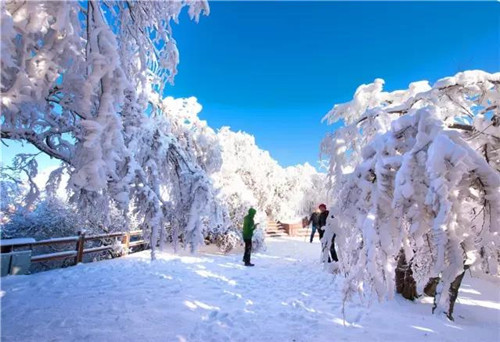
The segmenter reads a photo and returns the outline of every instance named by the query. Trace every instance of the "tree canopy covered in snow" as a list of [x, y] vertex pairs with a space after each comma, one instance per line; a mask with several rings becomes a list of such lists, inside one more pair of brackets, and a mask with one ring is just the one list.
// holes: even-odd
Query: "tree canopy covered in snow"
[[202, 241], [201, 230], [209, 223], [216, 226], [221, 224], [217, 214], [215, 196], [207, 172], [214, 166], [201, 164], [199, 155], [184, 142], [197, 141], [198, 137], [186, 137], [192, 131], [179, 129], [170, 107], [178, 105], [162, 96], [165, 83], [173, 82], [179, 60], [176, 43], [172, 35], [171, 21], [176, 21], [182, 8], [187, 7], [191, 18], [198, 20], [201, 13], [209, 14], [207, 1], [97, 1], [27, 2], [7, 1], [1, 3], [2, 35], [1, 65], [2, 69], [1, 93], [2, 97], [2, 139], [12, 139], [30, 142], [41, 151], [62, 161], [61, 169], [55, 170], [51, 179], [58, 180], [63, 168], [70, 174], [69, 188], [72, 194], [71, 200], [83, 211], [97, 208], [105, 212], [112, 204], [125, 211], [132, 207], [140, 218], [142, 227], [151, 238], [153, 250], [158, 240], [166, 241], [167, 235], [176, 236], [182, 235], [185, 241], [194, 245]]
[[324, 118], [330, 123], [342, 120], [344, 125], [324, 139], [321, 150], [330, 157], [329, 182], [330, 200], [335, 218], [328, 221], [328, 229], [336, 233], [341, 269], [348, 274], [344, 292], [347, 299], [358, 291], [376, 294], [380, 300], [394, 294], [394, 274], [399, 253], [402, 249], [420, 287], [430, 278], [440, 277], [435, 304], [440, 308], [448, 308], [448, 289], [456, 277], [464, 271], [464, 265], [497, 275], [500, 240], [500, 73], [492, 74], [480, 71], [467, 71], [440, 80], [431, 86], [427, 81], [411, 83], [408, 89], [390, 92], [383, 91], [384, 80], [378, 79], [371, 84], [359, 86], [351, 102], [335, 106]]
[[220, 171], [213, 175], [215, 185], [220, 191], [220, 198], [227, 205], [230, 216], [234, 224], [241, 222], [249, 207], [252, 206], [257, 209], [257, 220], [263, 225], [268, 217], [283, 222], [298, 222], [302, 216], [309, 214], [320, 202], [325, 200], [326, 194], [324, 182], [326, 178], [324, 174], [318, 172], [309, 164], [300, 165], [283, 168], [270, 156], [269, 152], [261, 149], [256, 145], [254, 136], [241, 132], [233, 132], [228, 127], [224, 127], [217, 133], [222, 153], [222, 165]]

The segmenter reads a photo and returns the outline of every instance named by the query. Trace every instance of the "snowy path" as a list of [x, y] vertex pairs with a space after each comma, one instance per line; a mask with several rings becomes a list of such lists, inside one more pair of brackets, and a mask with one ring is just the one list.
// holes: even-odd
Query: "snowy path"
[[[341, 281], [322, 271], [317, 258], [319, 245], [291, 239], [268, 240], [268, 251], [254, 256], [255, 268], [242, 267], [240, 254], [222, 255], [201, 253], [197, 256], [164, 254], [155, 262], [150, 262], [148, 252], [133, 254], [128, 257], [25, 276], [2, 278], [2, 341], [255, 341], [420, 341], [498, 341], [500, 337], [500, 301], [497, 284], [467, 277], [456, 308], [456, 322], [452, 323], [440, 317], [432, 317], [429, 303], [412, 303], [400, 298], [382, 304], [374, 303], [369, 309], [354, 302], [346, 306], [347, 324], [343, 325], [341, 310]], [[478, 282], [472, 290], [472, 281]]]

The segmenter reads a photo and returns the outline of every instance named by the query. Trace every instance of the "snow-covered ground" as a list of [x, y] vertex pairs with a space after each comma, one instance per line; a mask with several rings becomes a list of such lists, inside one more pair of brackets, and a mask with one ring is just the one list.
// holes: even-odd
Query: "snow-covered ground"
[[155, 262], [150, 261], [148, 252], [132, 254], [127, 257], [25, 276], [10, 276], [1, 280], [1, 341], [253, 341], [492, 341], [500, 340], [500, 297], [499, 284], [466, 275], [455, 310], [455, 322], [431, 315], [430, 299], [412, 303], [397, 296], [393, 301], [373, 304], [369, 307], [356, 302], [346, 304], [344, 323], [341, 296], [342, 278], [324, 273], [318, 259], [319, 243], [308, 244], [299, 238], [267, 239], [267, 252], [253, 255], [254, 268], [243, 267], [241, 253], [222, 255], [210, 250], [202, 251], [195, 256], [186, 254], [176, 255], [165, 253]]

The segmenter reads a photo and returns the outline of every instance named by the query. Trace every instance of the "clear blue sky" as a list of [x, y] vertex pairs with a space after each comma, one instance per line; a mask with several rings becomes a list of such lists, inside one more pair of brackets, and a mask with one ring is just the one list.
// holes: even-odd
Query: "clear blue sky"
[[[500, 71], [499, 2], [440, 2], [399, 2], [385, 3], [363, 2], [210, 2], [211, 14], [202, 18], [198, 24], [189, 20], [185, 10], [178, 24], [173, 26], [180, 53], [181, 62], [174, 86], [167, 88], [167, 95], [178, 97], [196, 96], [204, 108], [201, 115], [214, 129], [228, 124], [233, 130], [242, 130], [254, 135], [259, 146], [269, 151], [284, 167], [306, 161], [317, 167], [320, 140], [332, 128], [320, 122], [322, 117], [334, 104], [349, 101], [359, 84], [372, 82], [376, 78], [385, 78], [388, 91], [403, 88], [413, 81], [425, 79], [432, 81], [469, 69], [481, 69], [491, 72]], [[2, 150], [5, 162], [19, 151], [18, 144], [9, 143], [13, 147]], [[41, 164], [54, 164], [42, 157]]]
[[174, 86], [167, 88], [167, 94], [177, 97], [196, 96], [204, 108], [200, 116], [216, 129], [226, 124], [234, 130], [243, 130], [254, 135], [259, 146], [270, 151], [271, 155], [285, 166], [306, 162], [316, 165], [320, 141], [331, 128], [319, 121], [334, 104], [350, 100], [358, 85], [380, 78], [385, 79], [388, 91], [403, 88], [413, 81], [425, 79], [432, 81], [469, 69], [481, 69], [491, 72], [500, 71], [499, 3], [491, 2], [464, 3], [396, 2], [391, 3], [339, 2], [210, 2], [211, 15], [201, 18], [198, 24], [189, 21], [186, 12], [181, 16], [179, 25], [173, 27], [180, 52], [181, 62]]

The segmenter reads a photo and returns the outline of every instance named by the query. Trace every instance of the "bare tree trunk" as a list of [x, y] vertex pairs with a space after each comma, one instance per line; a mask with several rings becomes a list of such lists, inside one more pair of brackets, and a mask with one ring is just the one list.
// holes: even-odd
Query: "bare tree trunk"
[[397, 267], [395, 273], [395, 277], [396, 287], [397, 293], [400, 293], [403, 297], [407, 299], [412, 300], [416, 299], [418, 296], [416, 288], [416, 283], [413, 277], [413, 273], [411, 268], [411, 264], [412, 263], [408, 264], [403, 250], [401, 250], [398, 257], [398, 262]]
[[465, 271], [469, 268], [469, 264], [464, 266], [464, 271], [459, 275], [455, 278], [455, 280], [451, 283], [449, 291], [450, 298], [449, 299], [449, 309], [447, 315], [448, 318], [453, 321], [454, 319], [452, 315], [453, 314], [454, 306], [456, 300], [458, 296], [459, 287], [460, 287], [463, 278], [465, 274]]
[[[450, 284], [449, 293], [449, 306], [447, 314], [448, 319], [452, 321], [454, 320], [453, 316], [453, 312], [455, 303], [458, 296], [458, 292], [466, 270], [469, 269], [469, 265], [464, 265], [464, 271], [456, 277], [454, 281]], [[436, 289], [440, 280], [439, 276], [434, 278], [430, 278], [424, 289], [424, 293], [428, 296], [436, 298]], [[433, 309], [433, 314], [436, 307], [438, 303], [434, 302]]]
[[428, 282], [424, 288], [424, 292], [427, 296], [434, 297], [435, 297], [436, 293], [436, 289], [440, 279], [439, 277], [433, 277], [435, 278], [430, 278]]

